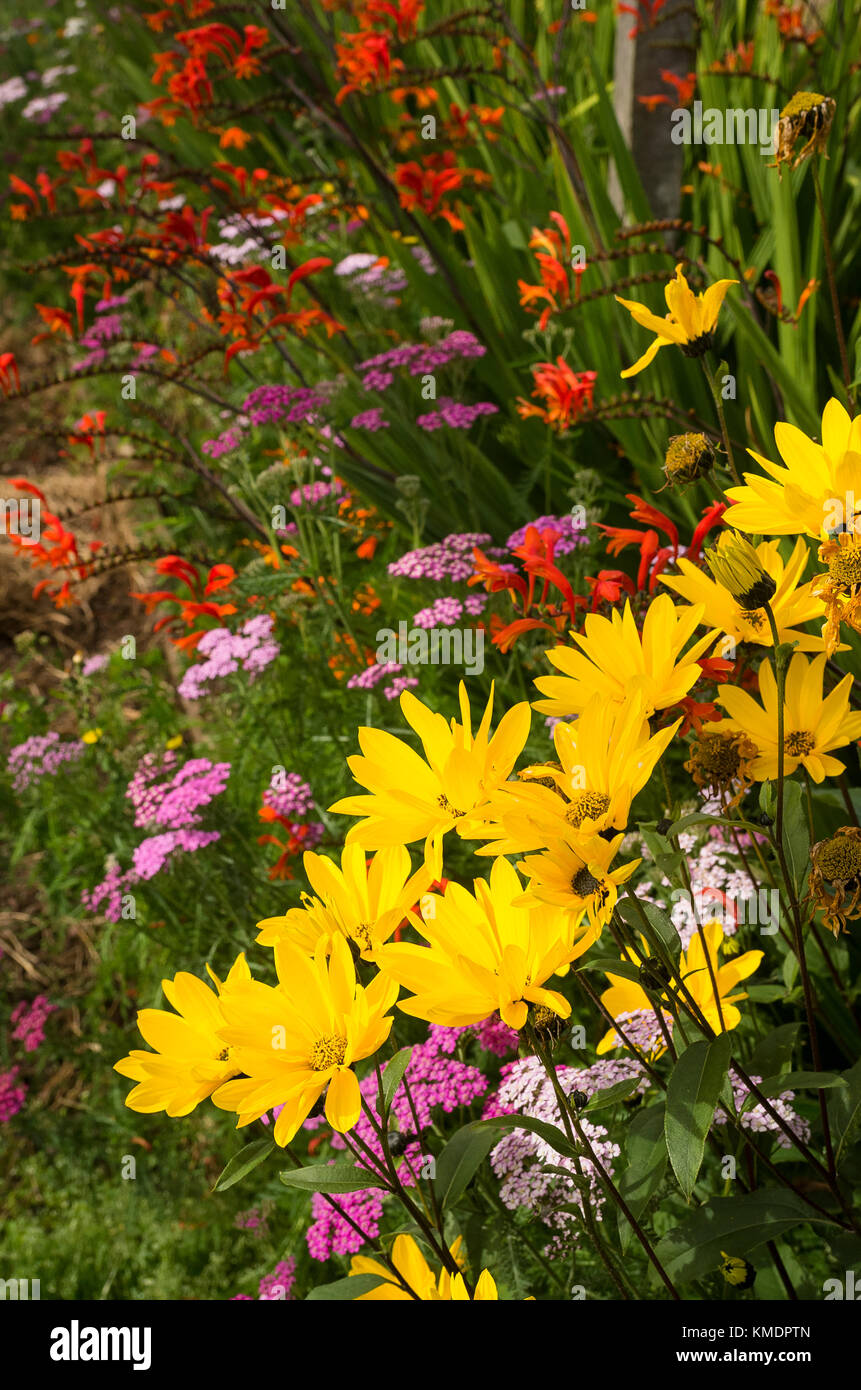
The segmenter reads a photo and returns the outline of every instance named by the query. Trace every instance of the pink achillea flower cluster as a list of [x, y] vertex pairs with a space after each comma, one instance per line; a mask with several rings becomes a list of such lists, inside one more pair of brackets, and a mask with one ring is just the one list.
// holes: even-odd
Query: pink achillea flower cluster
[[275, 622], [266, 614], [260, 614], [246, 621], [235, 635], [225, 628], [211, 629], [203, 634], [196, 650], [206, 658], [203, 662], [190, 666], [179, 685], [179, 694], [184, 698], [195, 700], [201, 698], [208, 683], [234, 673], [241, 668], [253, 679], [280, 654], [280, 645], [271, 638]]
[[105, 668], [109, 662], [108, 656], [104, 654], [94, 654], [84, 660], [81, 668], [81, 672], [84, 677], [88, 677]]
[[345, 688], [370, 691], [387, 678], [395, 677], [391, 684], [383, 687], [385, 698], [390, 701], [396, 699], [403, 690], [416, 688], [419, 683], [416, 677], [402, 675], [403, 667], [400, 663], [394, 662], [381, 663], [377, 662], [370, 665], [363, 671], [348, 678]]
[[0, 1123], [4, 1124], [9, 1122], [23, 1107], [26, 1099], [27, 1087], [24, 1083], [16, 1083], [20, 1068], [14, 1065], [9, 1071], [0, 1073]]
[[124, 872], [116, 861], [109, 862], [104, 880], [93, 889], [82, 893], [81, 902], [92, 912], [101, 910], [109, 921], [120, 921], [124, 895], [133, 884], [153, 878], [179, 853], [194, 852], [219, 840], [220, 832], [200, 829], [201, 811], [223, 792], [230, 773], [230, 763], [213, 763], [207, 759], [193, 759], [176, 769], [177, 757], [172, 749], [157, 757], [152, 754], [144, 755], [127, 788], [126, 795], [134, 807], [136, 828], [150, 828], [159, 832], [148, 836], [135, 848], [131, 868]]
[[[527, 1130], [512, 1130], [491, 1150], [490, 1163], [500, 1182], [500, 1198], [509, 1209], [529, 1208], [566, 1244], [575, 1240], [578, 1232], [572, 1215], [559, 1208], [574, 1203], [582, 1208], [583, 1196], [580, 1189], [559, 1174], [542, 1171], [549, 1165], [576, 1173], [573, 1161], [557, 1153], [542, 1137]], [[502, 1114], [521, 1114], [563, 1128], [554, 1089], [538, 1057], [526, 1057], [502, 1066], [500, 1086], [483, 1111], [484, 1118]], [[567, 1096], [577, 1090], [589, 1097], [623, 1080], [640, 1075], [641, 1079], [636, 1093], [641, 1095], [650, 1083], [635, 1061], [604, 1059], [583, 1070], [561, 1065], [557, 1070], [558, 1081]], [[620, 1155], [620, 1147], [608, 1138], [606, 1128], [582, 1117], [581, 1124], [601, 1164], [612, 1176], [614, 1160]], [[588, 1201], [599, 1220], [605, 1195], [590, 1159], [584, 1155], [579, 1162], [590, 1185]]]
[[358, 414], [350, 421], [351, 428], [358, 429], [363, 429], [373, 432], [386, 428], [390, 428], [390, 422], [383, 416], [381, 408], [377, 407]]
[[469, 429], [477, 418], [498, 413], [498, 407], [489, 402], [480, 402], [470, 405], [447, 398], [441, 398], [437, 410], [418, 416], [416, 422], [419, 427], [429, 432], [445, 427], [457, 429]]
[[[742, 1127], [759, 1133], [774, 1132], [779, 1148], [791, 1149], [793, 1143], [759, 1102], [741, 1113], [741, 1107], [752, 1094], [745, 1085], [732, 1075], [734, 1109]], [[795, 1098], [795, 1093], [790, 1089], [775, 1097], [769, 1097], [769, 1104], [784, 1121], [795, 1136], [805, 1143], [810, 1142], [811, 1132], [809, 1123], [794, 1112], [790, 1104]], [[725, 1110], [718, 1108], [715, 1113], [715, 1124], [723, 1125], [729, 1122]], [[763, 1078], [759, 1076], [750, 1076], [754, 1085], [759, 1086]]]
[[[259, 1282], [258, 1299], [264, 1301], [285, 1301], [293, 1299], [292, 1289], [295, 1283], [296, 1259], [291, 1256], [277, 1264], [272, 1274], [263, 1276]], [[232, 1301], [254, 1301], [250, 1295], [240, 1294], [233, 1296]]]
[[23, 1042], [25, 1051], [34, 1052], [44, 1040], [44, 1028], [49, 1014], [55, 1010], [56, 1006], [50, 1003], [45, 995], [38, 995], [29, 1005], [23, 1001], [16, 1006], [11, 1015], [11, 1022], [14, 1026], [11, 1037], [15, 1040]]
[[475, 569], [472, 552], [476, 548], [486, 548], [493, 541], [489, 533], [453, 533], [441, 541], [410, 551], [388, 565], [388, 573], [393, 576], [414, 579], [426, 579], [438, 582], [445, 580], [464, 581], [470, 578]]
[[270, 787], [265, 790], [262, 797], [264, 804], [270, 806], [277, 815], [302, 822], [314, 806], [314, 796], [309, 783], [296, 773], [286, 773], [279, 770], [272, 775]]
[[412, 377], [430, 374], [456, 360], [483, 357], [487, 350], [472, 334], [464, 330], [456, 330], [435, 343], [405, 344], [377, 355], [358, 364], [357, 371], [363, 375], [362, 383], [366, 391], [385, 391], [393, 384], [396, 370], [407, 367]]
[[[410, 1137], [399, 1170], [400, 1179], [405, 1187], [412, 1187], [428, 1156], [423, 1151], [420, 1137], [416, 1135], [416, 1116], [423, 1134], [438, 1111], [448, 1114], [471, 1105], [487, 1091], [488, 1080], [479, 1069], [454, 1059], [450, 1054], [457, 1040], [451, 1041], [450, 1034], [473, 1032], [465, 1029], [445, 1029], [432, 1024], [427, 1041], [414, 1047], [405, 1075], [392, 1100], [389, 1126]], [[326, 1260], [333, 1254], [353, 1254], [362, 1248], [364, 1242], [355, 1229], [319, 1194], [313, 1194], [312, 1203], [313, 1223], [306, 1235], [309, 1252], [315, 1260]], [[338, 1206], [372, 1239], [378, 1235], [383, 1209], [383, 1195], [378, 1188], [337, 1196]], [[363, 1113], [351, 1134], [381, 1157], [379, 1142], [367, 1116]], [[375, 1106], [377, 1095], [377, 1077], [369, 1076], [359, 1086], [371, 1110]], [[339, 1134], [332, 1134], [332, 1148], [341, 1149], [347, 1147]]]
[[87, 746], [80, 740], [61, 741], [58, 733], [52, 731], [45, 735], [32, 735], [22, 743], [11, 748], [6, 765], [13, 778], [13, 790], [22, 791], [46, 775], [55, 775], [64, 763], [76, 761], [83, 756]]

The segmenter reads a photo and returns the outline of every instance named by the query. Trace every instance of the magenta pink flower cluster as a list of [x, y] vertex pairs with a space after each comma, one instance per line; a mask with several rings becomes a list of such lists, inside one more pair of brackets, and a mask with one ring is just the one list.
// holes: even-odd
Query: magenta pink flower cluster
[[[273, 1273], [265, 1276], [259, 1281], [258, 1299], [264, 1301], [292, 1301], [296, 1274], [296, 1259], [291, 1256], [277, 1264]], [[254, 1301], [250, 1295], [239, 1294], [233, 1296], [232, 1301]]]
[[241, 418], [218, 437], [203, 442], [201, 451], [210, 457], [216, 459], [238, 447], [249, 428], [277, 422], [315, 424], [326, 405], [326, 399], [312, 389], [273, 384], [256, 387], [243, 402]]
[[228, 763], [213, 764], [209, 759], [193, 759], [177, 769], [177, 753], [169, 750], [160, 755], [145, 754], [125, 791], [135, 810], [135, 828], [161, 828], [159, 832], [148, 836], [135, 848], [131, 868], [124, 872], [117, 863], [110, 864], [102, 882], [93, 889], [82, 893], [82, 903], [92, 912], [101, 909], [109, 921], [120, 921], [124, 894], [133, 884], [153, 878], [179, 853], [197, 851], [220, 839], [220, 832], [200, 829], [201, 811], [223, 792], [232, 766]]
[[27, 1086], [23, 1083], [16, 1083], [20, 1069], [17, 1065], [5, 1072], [0, 1072], [0, 1124], [8, 1123], [23, 1108], [27, 1093]]
[[491, 402], [481, 402], [471, 405], [448, 398], [440, 398], [438, 409], [416, 417], [418, 426], [428, 432], [445, 427], [468, 430], [477, 418], [498, 413], [498, 407]]
[[[414, 1047], [405, 1075], [392, 1100], [389, 1126], [410, 1137], [398, 1172], [405, 1187], [411, 1187], [428, 1157], [416, 1132], [416, 1117], [423, 1135], [437, 1112], [448, 1114], [470, 1106], [488, 1089], [488, 1080], [479, 1069], [455, 1059], [450, 1054], [457, 1042], [450, 1034], [461, 1035], [468, 1030], [440, 1029], [432, 1024], [427, 1041]], [[383, 1212], [383, 1195], [379, 1189], [368, 1189], [335, 1197], [340, 1213], [319, 1193], [312, 1197], [312, 1224], [306, 1235], [309, 1252], [313, 1258], [324, 1261], [334, 1254], [357, 1253], [366, 1242], [345, 1218], [350, 1216], [370, 1240], [378, 1236]], [[351, 1134], [381, 1157], [380, 1143], [364, 1111]], [[371, 1109], [376, 1109], [377, 1081], [373, 1074], [360, 1083], [362, 1094]], [[344, 1149], [346, 1144], [339, 1134], [333, 1133], [331, 1141], [333, 1149]], [[305, 1125], [316, 1129], [319, 1121], [312, 1120]]]
[[381, 407], [376, 407], [354, 416], [350, 422], [351, 428], [358, 429], [363, 429], [373, 432], [390, 427], [390, 423], [384, 418]]
[[363, 671], [348, 678], [346, 689], [373, 690], [379, 683], [392, 676], [396, 678], [382, 691], [388, 701], [398, 697], [403, 690], [418, 687], [418, 678], [401, 675], [403, 668], [401, 664], [396, 662], [381, 663], [377, 662], [370, 665]]
[[86, 745], [80, 740], [61, 741], [58, 733], [52, 731], [45, 735], [32, 735], [22, 743], [11, 748], [7, 761], [7, 769], [13, 776], [13, 790], [22, 791], [46, 775], [55, 775], [64, 763], [76, 761], [86, 752]]
[[413, 377], [431, 374], [455, 360], [484, 357], [487, 350], [472, 334], [464, 330], [456, 330], [435, 343], [405, 344], [377, 355], [358, 364], [357, 371], [363, 375], [362, 383], [365, 390], [385, 391], [393, 383], [395, 370], [406, 366]]
[[269, 787], [264, 791], [262, 801], [278, 815], [302, 822], [314, 806], [314, 797], [310, 784], [297, 773], [287, 773], [277, 768], [273, 773]]
[[189, 667], [178, 688], [178, 693], [184, 698], [194, 700], [201, 698], [208, 683], [236, 672], [241, 668], [253, 679], [280, 654], [280, 645], [271, 638], [275, 623], [268, 614], [260, 614], [247, 620], [235, 634], [226, 628], [215, 628], [204, 633], [196, 649], [206, 660]]
[[50, 1013], [56, 1010], [56, 1006], [50, 1003], [45, 995], [37, 995], [30, 1005], [23, 1001], [18, 1004], [12, 1012], [10, 1021], [14, 1026], [11, 1037], [15, 1040], [23, 1042], [25, 1051], [34, 1052], [44, 1040], [44, 1030], [46, 1021]]

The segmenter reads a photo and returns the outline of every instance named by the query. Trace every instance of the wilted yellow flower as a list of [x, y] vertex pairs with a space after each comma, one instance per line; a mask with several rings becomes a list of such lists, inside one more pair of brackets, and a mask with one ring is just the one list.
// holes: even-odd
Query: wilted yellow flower
[[687, 284], [681, 263], [676, 266], [675, 277], [664, 289], [668, 313], [663, 319], [638, 303], [615, 296], [616, 300], [628, 310], [637, 323], [655, 333], [657, 337], [639, 360], [620, 374], [623, 379], [638, 373], [650, 364], [661, 347], [674, 344], [680, 347], [686, 356], [695, 357], [703, 355], [712, 345], [719, 312], [728, 288], [739, 282], [731, 279], [717, 281], [701, 294], [694, 293]]
[[[826, 146], [837, 104], [833, 98], [812, 92], [797, 92], [780, 112], [775, 135], [775, 164], [769, 167], [778, 167], [782, 178], [782, 165], [787, 162], [793, 170], [806, 158], [815, 153], [822, 153], [827, 159]], [[795, 156], [795, 148], [799, 140], [806, 141], [799, 153]]]

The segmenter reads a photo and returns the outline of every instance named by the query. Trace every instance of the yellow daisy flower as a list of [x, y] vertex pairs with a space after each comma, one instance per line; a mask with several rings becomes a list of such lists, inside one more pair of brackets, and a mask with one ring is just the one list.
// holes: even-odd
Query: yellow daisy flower
[[651, 738], [648, 722], [643, 716], [642, 696], [634, 696], [623, 704], [609, 703], [598, 694], [591, 699], [575, 723], [557, 723], [552, 734], [558, 761], [523, 769], [521, 780], [508, 782], [492, 797], [481, 834], [493, 842], [475, 851], [483, 855], [523, 853], [545, 847], [549, 841], [561, 838], [588, 839], [609, 830], [626, 830], [633, 798], [645, 786], [680, 724], [681, 718]]
[[[755, 547], [756, 556], [765, 573], [774, 581], [775, 591], [770, 603], [776, 622], [780, 642], [795, 642], [801, 651], [822, 651], [823, 639], [795, 630], [805, 623], [825, 618], [825, 604], [813, 594], [814, 579], [803, 585], [799, 584], [810, 554], [804, 540], [799, 536], [790, 559], [785, 562], [779, 553], [779, 540], [765, 541]], [[723, 633], [737, 643], [745, 642], [766, 646], [773, 645], [769, 623], [763, 608], [745, 608], [733, 598], [728, 589], [690, 561], [680, 558], [677, 562], [681, 575], [661, 575], [661, 581], [690, 603], [703, 606], [702, 622], [711, 628], [713, 637]]]
[[207, 965], [207, 970], [216, 987], [216, 994], [201, 979], [182, 971], [171, 980], [162, 980], [163, 991], [176, 1013], [155, 1009], [142, 1009], [137, 1016], [139, 1030], [154, 1052], [135, 1050], [115, 1064], [114, 1070], [138, 1083], [126, 1098], [126, 1106], [139, 1113], [166, 1112], [171, 1118], [188, 1115], [218, 1087], [241, 1070], [232, 1053], [219, 1035], [225, 1021], [222, 1010], [224, 1001], [234, 989], [252, 978], [243, 954], [239, 954], [223, 986]]
[[625, 836], [620, 834], [609, 840], [600, 836], [582, 842], [570, 838], [553, 840], [543, 852], [525, 857], [517, 866], [529, 879], [529, 887], [523, 901], [536, 900], [565, 910], [579, 924], [585, 915], [590, 928], [578, 942], [577, 955], [581, 954], [599, 938], [602, 929], [611, 916], [618, 898], [618, 887], [625, 883], [642, 861], [636, 859], [611, 871], [610, 866]]
[[430, 886], [433, 877], [424, 865], [412, 876], [409, 851], [403, 846], [390, 846], [378, 852], [368, 864], [364, 848], [357, 843], [343, 848], [340, 868], [327, 856], [306, 852], [303, 859], [306, 874], [318, 897], [302, 894], [303, 906], [259, 922], [257, 943], [271, 947], [288, 940], [313, 956], [318, 940], [325, 940], [327, 953], [335, 936], [345, 936], [356, 948], [363, 959], [372, 960], [375, 946], [388, 939], [409, 911]]
[[[735, 1004], [746, 998], [748, 994], [734, 992], [738, 984], [758, 969], [764, 955], [760, 950], [749, 951], [720, 966], [718, 958], [720, 951], [728, 946], [721, 922], [714, 920], [703, 924], [706, 950], [698, 931], [692, 936], [687, 951], [680, 956], [679, 972], [689, 992], [714, 1032], [731, 1031], [741, 1020], [741, 1015]], [[608, 972], [607, 977], [612, 986], [601, 995], [601, 1002], [607, 1012], [624, 1024], [622, 1016], [641, 1010], [653, 1015], [653, 1007], [648, 995], [638, 983]], [[615, 1030], [610, 1028], [596, 1048], [599, 1055], [624, 1045]], [[638, 958], [631, 947], [624, 954], [634, 964], [638, 964]], [[707, 959], [715, 978], [720, 1005], [719, 1011]], [[660, 1056], [666, 1049], [661, 1046], [654, 1051], [653, 1056]], [[648, 948], [643, 941], [643, 954], [648, 956]], [[673, 1020], [665, 1013], [670, 1028]], [[673, 991], [672, 981], [667, 989]]]
[[338, 935], [332, 942], [328, 958], [325, 941], [319, 940], [313, 959], [293, 944], [281, 943], [275, 946], [275, 962], [279, 983], [275, 988], [253, 980], [230, 992], [222, 1004], [225, 1022], [219, 1035], [229, 1046], [241, 1079], [229, 1080], [214, 1093], [213, 1100], [217, 1107], [238, 1113], [237, 1127], [242, 1127], [279, 1105], [283, 1106], [274, 1124], [273, 1138], [281, 1147], [290, 1142], [325, 1090], [325, 1117], [333, 1129], [343, 1133], [355, 1126], [361, 1111], [361, 1095], [353, 1064], [376, 1053], [388, 1037], [394, 1019], [385, 1016], [399, 993], [393, 982], [378, 975], [366, 989], [357, 984], [355, 967], [346, 938]]
[[628, 602], [622, 615], [617, 610], [608, 618], [592, 613], [585, 618], [584, 635], [571, 634], [581, 651], [560, 645], [545, 654], [562, 675], [536, 678], [537, 689], [548, 698], [533, 703], [537, 712], [566, 718], [581, 712], [596, 693], [606, 701], [621, 704], [635, 695], [643, 696], [643, 718], [649, 718], [656, 710], [670, 707], [685, 696], [702, 674], [697, 661], [713, 641], [712, 633], [697, 641], [682, 658], [681, 651], [703, 619], [704, 605], [676, 607], [668, 594], [661, 594], [650, 604], [640, 633]]
[[425, 860], [434, 877], [442, 876], [442, 839], [451, 828], [467, 838], [474, 833], [472, 816], [483, 808], [490, 794], [507, 779], [527, 740], [531, 716], [528, 704], [520, 702], [504, 715], [494, 735], [490, 736], [493, 689], [476, 733], [472, 732], [469, 699], [461, 681], [459, 694], [462, 722], [447, 721], [406, 691], [400, 696], [401, 710], [422, 743], [424, 759], [404, 741], [380, 729], [360, 728], [359, 741], [363, 755], [347, 759], [355, 780], [371, 794], [346, 797], [330, 808], [332, 812], [365, 817], [346, 835], [346, 843], [373, 849], [425, 840]]
[[682, 271], [682, 264], [677, 264], [674, 277], [665, 287], [665, 296], [668, 312], [666, 318], [661, 318], [639, 303], [615, 296], [616, 300], [628, 310], [637, 323], [655, 333], [657, 337], [636, 363], [621, 372], [621, 378], [628, 378], [638, 373], [650, 364], [661, 347], [674, 344], [680, 347], [686, 356], [695, 357], [703, 355], [712, 345], [719, 312], [728, 289], [739, 281], [730, 279], [717, 281], [703, 293], [697, 294], [691, 290]]
[[[436, 1277], [417, 1243], [412, 1236], [401, 1234], [396, 1237], [391, 1252], [392, 1263], [420, 1301], [488, 1301], [499, 1300], [495, 1282], [487, 1270], [483, 1271], [477, 1283], [474, 1294], [470, 1300], [462, 1274], [452, 1276], [443, 1268]], [[358, 1296], [354, 1301], [413, 1301], [413, 1296], [398, 1284], [389, 1267], [367, 1256], [354, 1256], [351, 1263], [350, 1276], [370, 1274], [378, 1275], [385, 1282], [369, 1292]], [[463, 1238], [458, 1236], [449, 1249], [451, 1254], [460, 1264], [459, 1253]]]
[[[810, 660], [800, 653], [792, 657], [786, 677], [784, 708], [784, 772], [788, 777], [803, 765], [817, 784], [829, 776], [837, 776], [846, 769], [829, 752], [861, 737], [861, 712], [850, 712], [849, 696], [854, 678], [847, 674], [827, 696], [822, 693], [826, 654], [822, 654]], [[757, 746], [758, 754], [751, 767], [751, 774], [755, 781], [774, 780], [778, 775], [777, 705], [776, 678], [769, 662], [765, 661], [759, 667], [759, 691], [763, 704], [759, 705], [747, 691], [724, 685], [716, 698], [731, 717], [722, 721], [703, 724], [705, 732], [742, 732]]]
[[103, 730], [100, 728], [94, 728], [86, 731], [81, 734], [81, 740], [86, 744], [91, 745], [96, 743], [103, 737]]
[[560, 972], [579, 953], [574, 922], [564, 914], [534, 902], [523, 904], [522, 885], [513, 866], [502, 857], [494, 862], [489, 881], [475, 880], [473, 894], [459, 884], [449, 882], [444, 895], [428, 894], [422, 902], [423, 921], [411, 919], [428, 946], [400, 942], [379, 947], [375, 957], [382, 972], [412, 992], [413, 996], [397, 1005], [406, 1014], [453, 1028], [481, 1022], [498, 1010], [508, 1026], [519, 1030], [526, 1022], [529, 1004], [543, 1005], [564, 1019], [570, 1015], [570, 1004], [560, 993], [542, 987], [551, 974]]
[[[852, 419], [837, 399], [833, 397], [824, 408], [822, 419], [822, 444], [815, 443], [794, 425], [782, 422], [775, 426], [775, 441], [785, 466], [773, 463], [753, 451], [747, 450], [770, 477], [765, 478], [749, 473], [744, 474], [745, 485], [728, 489], [726, 495], [733, 504], [725, 513], [724, 522], [746, 532], [773, 536], [803, 534], [819, 539], [824, 532], [845, 528], [852, 531], [861, 503], [861, 416]], [[842, 516], [850, 497], [856, 499], [854, 516]]]

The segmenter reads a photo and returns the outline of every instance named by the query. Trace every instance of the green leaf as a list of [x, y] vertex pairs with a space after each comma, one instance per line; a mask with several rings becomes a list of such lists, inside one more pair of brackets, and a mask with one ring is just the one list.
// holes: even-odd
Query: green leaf
[[726, 1032], [711, 1041], [699, 1041], [690, 1045], [677, 1061], [670, 1076], [667, 1089], [665, 1124], [665, 1137], [672, 1167], [686, 1198], [690, 1199], [702, 1162], [706, 1139], [729, 1065], [732, 1041]]
[[641, 1076], [634, 1076], [614, 1084], [606, 1090], [596, 1093], [583, 1109], [583, 1113], [590, 1113], [615, 1104], [630, 1096], [640, 1083]]
[[230, 1159], [214, 1185], [213, 1192], [222, 1192], [233, 1186], [264, 1161], [276, 1146], [272, 1139], [262, 1138], [249, 1143]]
[[663, 1238], [656, 1247], [656, 1254], [673, 1282], [685, 1282], [717, 1269], [723, 1251], [731, 1255], [743, 1255], [803, 1223], [818, 1223], [835, 1230], [837, 1225], [826, 1217], [821, 1217], [789, 1189], [763, 1188], [741, 1196], [712, 1198], [686, 1221]]
[[829, 1113], [834, 1133], [834, 1144], [835, 1162], [838, 1166], [848, 1155], [855, 1140], [855, 1135], [861, 1122], [861, 1060], [843, 1074], [847, 1089], [836, 1090], [829, 1100]]
[[314, 1287], [304, 1301], [352, 1301], [387, 1282], [376, 1274], [362, 1274], [343, 1278], [328, 1284]]
[[653, 904], [640, 899], [635, 902], [632, 894], [628, 894], [617, 902], [617, 910], [624, 920], [635, 929], [643, 933], [643, 914], [652, 930], [668, 953], [671, 961], [678, 962], [681, 951], [681, 936], [667, 913]]
[[845, 1077], [835, 1073], [798, 1071], [800, 1072], [789, 1072], [767, 1078], [757, 1084], [757, 1089], [767, 1097], [775, 1096], [788, 1089], [823, 1089], [847, 1085]]
[[797, 896], [802, 893], [810, 863], [810, 840], [808, 814], [802, 784], [788, 780], [784, 785], [784, 840], [790, 872]]
[[558, 1154], [571, 1157], [579, 1152], [562, 1131], [549, 1123], [520, 1115], [506, 1115], [473, 1122], [463, 1127], [453, 1135], [437, 1160], [436, 1173], [439, 1200], [442, 1207], [452, 1207], [463, 1193], [492, 1147], [499, 1141], [500, 1131], [523, 1129], [538, 1135]]
[[387, 1186], [377, 1174], [345, 1162], [315, 1165], [279, 1173], [280, 1181], [287, 1186], [320, 1193], [341, 1194], [366, 1190], [370, 1188], [383, 1188]]
[[[664, 1128], [665, 1124], [665, 1108], [663, 1102], [636, 1113], [628, 1128], [626, 1152], [629, 1163], [618, 1182], [618, 1187], [634, 1217], [639, 1218], [649, 1200], [662, 1182], [668, 1159]], [[632, 1228], [624, 1215], [619, 1210], [618, 1225], [620, 1242], [623, 1252], [627, 1249], [632, 1233]]]
[[412, 1047], [406, 1047], [399, 1050], [393, 1058], [387, 1063], [382, 1075], [383, 1119], [388, 1115], [394, 1095], [402, 1080], [412, 1054]]
[[493, 1146], [498, 1140], [498, 1135], [483, 1122], [479, 1121], [463, 1127], [454, 1134], [441, 1153], [436, 1165], [436, 1181], [438, 1185], [438, 1198], [441, 1208], [453, 1206], [463, 1193]]
[[577, 965], [577, 970], [596, 970], [615, 975], [634, 982], [639, 983], [639, 966], [633, 962], [609, 957], [598, 957]]

